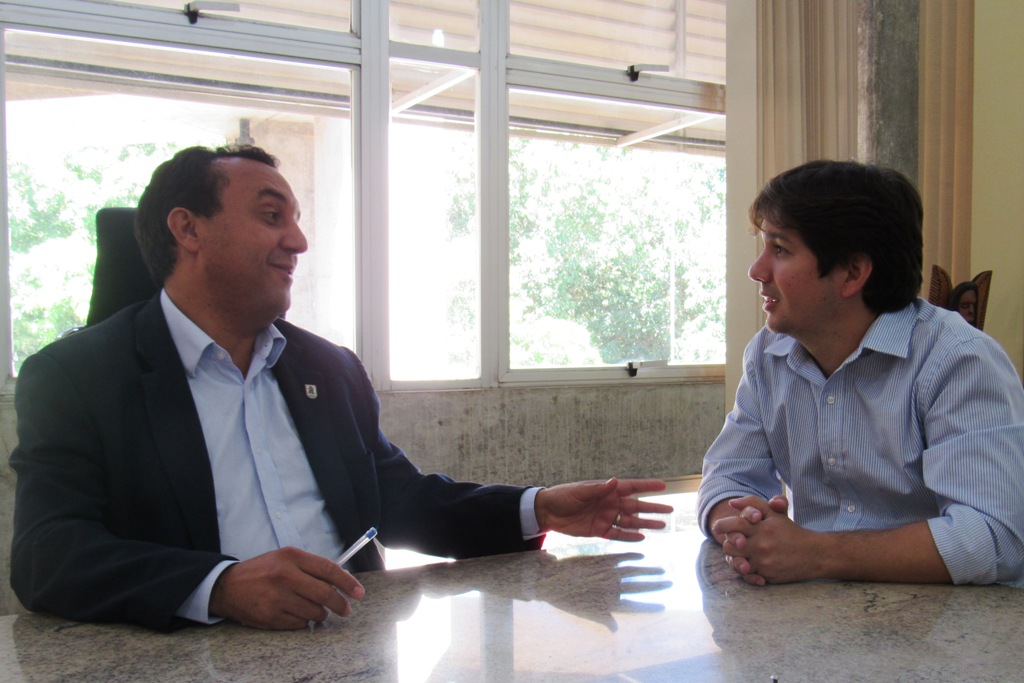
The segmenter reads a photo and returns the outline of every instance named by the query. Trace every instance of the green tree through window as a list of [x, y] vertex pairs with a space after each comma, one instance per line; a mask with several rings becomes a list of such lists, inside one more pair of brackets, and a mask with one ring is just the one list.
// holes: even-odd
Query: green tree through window
[[510, 231], [511, 353], [513, 367], [614, 365], [637, 359], [667, 359], [674, 363], [724, 363], [725, 265], [724, 252], [725, 166], [720, 159], [672, 152], [615, 148], [513, 137], [510, 144]]
[[58, 170], [48, 169], [30, 159], [10, 158], [8, 168], [12, 322], [15, 373], [26, 358], [70, 329], [84, 324], [91, 294], [92, 274], [95, 262], [95, 214], [101, 208], [109, 206], [134, 206], [156, 163], [172, 155], [177, 145], [135, 144], [116, 150], [88, 147], [66, 154]]

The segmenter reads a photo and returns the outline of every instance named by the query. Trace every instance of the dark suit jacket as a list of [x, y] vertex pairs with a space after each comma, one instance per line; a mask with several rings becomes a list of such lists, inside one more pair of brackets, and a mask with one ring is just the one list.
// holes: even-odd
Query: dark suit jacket
[[[55, 343], [25, 361], [16, 385], [19, 443], [9, 459], [18, 476], [10, 584], [25, 607], [83, 621], [132, 621], [162, 630], [184, 625], [173, 613], [216, 564], [228, 557], [221, 555], [212, 475], [201, 426], [181, 362], [157, 297]], [[276, 323], [288, 343], [274, 370], [328, 510], [347, 545], [373, 525], [384, 545], [457, 558], [537, 548], [540, 541], [523, 542], [519, 520], [520, 487], [458, 483], [440, 475], [423, 475], [378, 429], [378, 400], [358, 359], [349, 351], [282, 321]], [[372, 544], [353, 558], [355, 571], [383, 568], [380, 556]], [[316, 398], [308, 397], [304, 385], [316, 385]]]

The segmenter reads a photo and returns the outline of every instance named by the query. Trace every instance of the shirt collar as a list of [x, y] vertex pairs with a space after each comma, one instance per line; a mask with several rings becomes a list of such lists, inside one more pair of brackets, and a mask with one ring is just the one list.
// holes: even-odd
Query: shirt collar
[[[185, 370], [189, 377], [195, 377], [200, 362], [207, 351], [213, 349], [220, 349], [216, 342], [184, 314], [173, 302], [164, 288], [160, 296], [161, 305], [173, 341], [177, 349]], [[269, 368], [274, 366], [284, 349], [286, 340], [279, 330], [272, 324], [257, 335], [254, 346], [254, 357], [266, 353], [265, 367]]]
[[[853, 352], [848, 360], [856, 359], [866, 350], [883, 353], [903, 358], [909, 357], [911, 336], [921, 308], [921, 300], [919, 299], [897, 311], [881, 313], [868, 329], [857, 349]], [[796, 340], [787, 335], [780, 335], [765, 348], [765, 353], [783, 357], [793, 354], [802, 358], [807, 353]]]
[[918, 299], [897, 311], [883, 313], [875, 321], [868, 330], [858, 350], [866, 349], [906, 359], [910, 353], [910, 346], [913, 330], [920, 312], [922, 300]]

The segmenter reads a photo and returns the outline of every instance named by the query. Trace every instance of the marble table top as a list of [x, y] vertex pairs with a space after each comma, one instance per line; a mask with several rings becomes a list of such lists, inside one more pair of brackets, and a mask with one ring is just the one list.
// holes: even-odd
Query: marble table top
[[737, 681], [761, 683], [852, 681], [1011, 681], [1024, 679], [1024, 590], [1001, 586], [967, 587], [825, 582], [754, 588], [738, 580], [723, 562], [720, 550], [692, 529], [652, 535], [639, 544], [553, 541], [549, 550], [361, 574], [367, 595], [348, 618], [333, 617], [313, 631], [263, 632], [228, 623], [161, 634], [130, 625], [81, 624], [43, 615], [0, 617], [0, 682], [214, 681], [525, 681], [597, 681], [634, 682]]

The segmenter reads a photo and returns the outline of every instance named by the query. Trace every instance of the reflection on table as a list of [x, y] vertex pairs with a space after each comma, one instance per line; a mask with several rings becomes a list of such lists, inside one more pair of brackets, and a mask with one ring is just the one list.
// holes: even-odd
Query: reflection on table
[[543, 551], [361, 574], [368, 595], [345, 620], [335, 617], [313, 632], [266, 633], [230, 624], [190, 628], [168, 635], [124, 625], [84, 625], [40, 615], [0, 618], [0, 681], [403, 681], [741, 681], [789, 683], [799, 681], [1019, 681], [1024, 670], [1024, 591], [1007, 587], [961, 587], [824, 582], [754, 589], [738, 580], [724, 563], [719, 549], [691, 527], [651, 536], [639, 545], [604, 542], [568, 543]]

